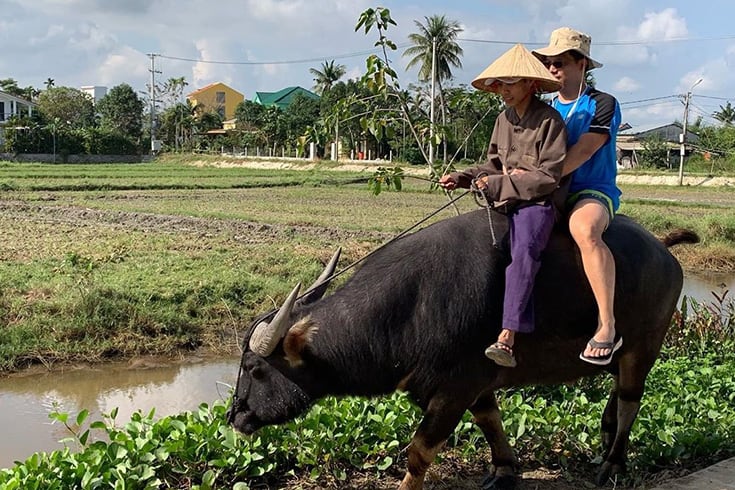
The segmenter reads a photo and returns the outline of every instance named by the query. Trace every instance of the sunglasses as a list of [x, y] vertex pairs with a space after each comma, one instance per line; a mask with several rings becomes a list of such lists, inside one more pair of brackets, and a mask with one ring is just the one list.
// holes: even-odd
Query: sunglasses
[[557, 69], [559, 69], [563, 68], [566, 64], [566, 62], [562, 60], [548, 61], [550, 60], [545, 60], [541, 63], [548, 69], [552, 66]]

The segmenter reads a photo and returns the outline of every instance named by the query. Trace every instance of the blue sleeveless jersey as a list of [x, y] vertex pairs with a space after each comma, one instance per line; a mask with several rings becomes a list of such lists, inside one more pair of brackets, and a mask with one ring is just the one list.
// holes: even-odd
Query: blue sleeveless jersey
[[554, 99], [552, 105], [559, 112], [566, 122], [568, 137], [568, 147], [576, 144], [582, 134], [589, 132], [609, 135], [607, 142], [593, 154], [591, 158], [573, 172], [569, 192], [571, 194], [583, 190], [592, 189], [603, 193], [611, 199], [615, 210], [618, 209], [621, 192], [616, 185], [617, 166], [616, 161], [616, 137], [622, 117], [620, 107], [616, 99], [610, 95], [592, 88], [588, 88], [576, 102], [566, 103], [559, 102], [558, 97]]

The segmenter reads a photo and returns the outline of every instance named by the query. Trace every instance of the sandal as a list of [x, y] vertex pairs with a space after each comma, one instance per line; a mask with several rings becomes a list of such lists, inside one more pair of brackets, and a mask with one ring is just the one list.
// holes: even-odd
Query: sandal
[[498, 341], [485, 349], [485, 356], [492, 360], [497, 364], [504, 367], [515, 367], [517, 363], [513, 354], [513, 350], [511, 346], [501, 341]]
[[593, 338], [588, 341], [587, 345], [592, 349], [605, 349], [609, 350], [608, 354], [600, 356], [585, 356], [583, 350], [578, 357], [582, 360], [592, 364], [603, 366], [610, 364], [614, 353], [619, 350], [622, 345], [623, 341], [622, 337], [618, 337], [617, 340], [610, 342], [598, 342]]

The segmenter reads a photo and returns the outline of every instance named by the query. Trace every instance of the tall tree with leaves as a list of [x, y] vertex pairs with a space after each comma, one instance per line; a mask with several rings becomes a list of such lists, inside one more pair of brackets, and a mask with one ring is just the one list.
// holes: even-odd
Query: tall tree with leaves
[[137, 140], [142, 136], [144, 104], [130, 85], [124, 83], [114, 87], [97, 103], [96, 108], [101, 116], [101, 126], [106, 129], [130, 137], [133, 141]]
[[713, 113], [713, 117], [726, 125], [733, 125], [735, 122], [735, 109], [728, 100], [728, 102], [724, 107], [720, 104], [720, 110]]
[[[457, 37], [463, 30], [458, 21], [448, 19], [443, 15], [436, 15], [425, 18], [425, 25], [418, 21], [414, 22], [419, 31], [409, 35], [408, 39], [413, 45], [404, 51], [403, 56], [411, 57], [407, 65], [409, 69], [418, 65], [419, 71], [418, 75], [419, 81], [432, 83], [432, 73], [435, 73], [435, 81], [438, 86], [438, 92], [443, 126], [446, 126], [446, 104], [444, 99], [442, 82], [452, 78], [452, 67], [461, 68], [463, 51], [457, 42]], [[444, 160], [448, 159], [445, 144], [444, 153]]]
[[67, 87], [53, 87], [41, 92], [38, 98], [38, 109], [48, 121], [53, 121], [57, 119], [66, 125], [69, 129], [79, 129], [95, 126], [95, 108], [91, 97], [87, 94], [75, 88]]
[[321, 69], [311, 68], [308, 70], [314, 77], [315, 84], [313, 87], [318, 94], [323, 94], [329, 91], [334, 84], [346, 73], [346, 68], [344, 65], [340, 64], [335, 65], [335, 60], [322, 62]]

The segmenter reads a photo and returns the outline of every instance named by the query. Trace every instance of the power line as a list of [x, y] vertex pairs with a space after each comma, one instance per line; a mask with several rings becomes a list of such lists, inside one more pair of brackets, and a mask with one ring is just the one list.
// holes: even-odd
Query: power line
[[[329, 59], [345, 59], [372, 54], [379, 50], [377, 47], [372, 49], [356, 52], [323, 56], [305, 59], [260, 61], [242, 61], [208, 60], [159, 54], [157, 56], [171, 60], [210, 64], [237, 65], [277, 65], [311, 63], [317, 62]], [[695, 38], [688, 37], [648, 40], [643, 41], [635, 40], [595, 41], [595, 45], [619, 46], [624, 45], [643, 45], [676, 42], [692, 42], [726, 40], [735, 39], [735, 35], [724, 35], [726, 36]], [[489, 44], [512, 45], [517, 44], [522, 41], [512, 40], [500, 40], [457, 38], [458, 41]], [[522, 44], [534, 46], [545, 46], [546, 42], [526, 42]], [[411, 47], [411, 43], [397, 44], [397, 48]]]
[[721, 100], [728, 101], [733, 99], [734, 98], [717, 97], [713, 96], [697, 95], [692, 95], [701, 98], [713, 99], [717, 100]]
[[[670, 38], [666, 39], [642, 40], [628, 40], [606, 41], [595, 41], [595, 45], [617, 46], [624, 45], [644, 45], [665, 43], [674, 42], [696, 42], [705, 41], [728, 40], [735, 39], [735, 35], [727, 35], [723, 36], [699, 38], [687, 37]], [[512, 45], [520, 43], [533, 46], [546, 46], [546, 42], [511, 41], [501, 40], [469, 39], [465, 38], [456, 38], [460, 41], [493, 44], [497, 44]]]
[[[236, 65], [275, 65], [294, 64], [311, 63], [323, 61], [329, 59], [333, 60], [357, 57], [375, 53], [379, 48], [373, 48], [373, 49], [357, 52], [304, 59], [265, 61], [233, 61], [211, 60], [198, 59], [158, 54], [159, 57], [172, 60], [211, 64]], [[406, 43], [396, 47], [400, 48], [406, 47], [410, 44]]]
[[672, 98], [677, 98], [680, 96], [676, 95], [668, 95], [666, 96], [656, 97], [631, 101], [621, 102], [619, 102], [620, 105], [635, 104], [635, 103], [653, 101], [658, 100], [662, 100]]

